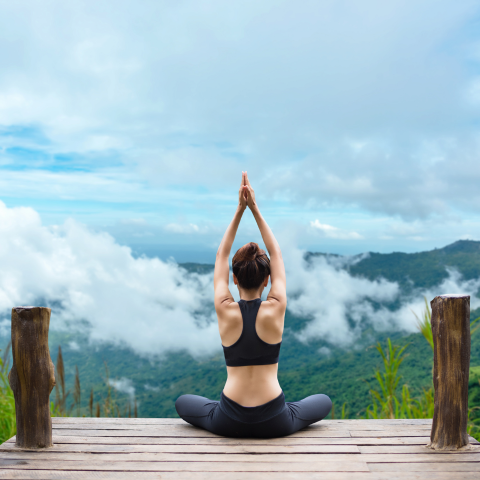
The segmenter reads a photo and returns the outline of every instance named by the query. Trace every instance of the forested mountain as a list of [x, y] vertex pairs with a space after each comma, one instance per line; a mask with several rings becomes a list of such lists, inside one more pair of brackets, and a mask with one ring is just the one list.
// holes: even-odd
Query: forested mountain
[[[318, 340], [304, 344], [294, 335], [308, 320], [293, 316], [287, 309], [285, 334], [282, 346], [279, 378], [288, 402], [315, 393], [327, 393], [338, 407], [347, 401], [349, 417], [361, 416], [369, 402], [368, 387], [374, 368], [380, 366], [381, 361], [374, 345], [377, 341], [384, 342], [388, 336], [398, 345], [409, 344], [406, 351], [408, 355], [402, 366], [403, 382], [408, 384], [414, 393], [431, 384], [432, 352], [421, 334], [405, 334], [397, 331], [379, 333], [370, 328], [364, 330], [356, 343], [345, 350]], [[108, 363], [111, 379], [128, 379], [121, 390], [132, 393], [134, 387], [140, 416], [175, 416], [174, 401], [180, 394], [189, 393], [218, 398], [227, 376], [222, 353], [209, 358], [195, 359], [187, 352], [168, 353], [155, 359], [145, 358], [128, 349], [104, 344], [91, 344], [87, 337], [52, 331], [50, 335], [51, 354], [55, 363], [58, 345], [62, 345], [68, 385], [72, 385], [75, 365], [78, 365], [82, 387], [83, 412], [87, 413], [89, 390], [94, 387], [96, 400], [106, 393], [104, 362]], [[440, 284], [448, 275], [448, 269], [456, 269], [464, 279], [480, 278], [480, 242], [459, 241], [444, 248], [415, 254], [396, 253], [386, 254], [370, 253], [346, 262], [344, 267], [351, 275], [364, 277], [373, 280], [381, 277], [398, 283], [405, 294], [417, 288], [430, 288]], [[480, 332], [472, 336], [471, 365], [480, 365]], [[212, 270], [213, 266], [189, 263], [181, 265], [190, 272], [205, 273]], [[129, 393], [116, 392], [120, 402], [127, 402]], [[306, 257], [307, 261], [326, 254], [310, 253]], [[480, 311], [472, 311], [472, 319], [480, 315]], [[1, 345], [9, 340], [3, 337]]]
[[[448, 277], [448, 269], [456, 269], [466, 281], [480, 276], [480, 241], [460, 240], [443, 248], [429, 251], [409, 254], [398, 252], [383, 254], [371, 252], [357, 256], [358, 261], [346, 265], [347, 270], [354, 276], [362, 276], [371, 280], [381, 277], [391, 281], [398, 282], [402, 289], [406, 291], [416, 288], [429, 288], [439, 284]], [[308, 253], [307, 258], [325, 255], [321, 253]]]

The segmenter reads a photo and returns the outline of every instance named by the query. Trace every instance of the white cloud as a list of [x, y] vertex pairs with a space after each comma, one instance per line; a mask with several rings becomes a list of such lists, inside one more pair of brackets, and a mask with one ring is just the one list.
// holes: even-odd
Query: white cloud
[[327, 224], [321, 224], [317, 218], [315, 221], [310, 221], [310, 226], [314, 229], [320, 231], [324, 236], [328, 238], [339, 239], [359, 239], [364, 238], [356, 232], [352, 231], [348, 232]]
[[80, 328], [79, 321], [84, 320], [90, 324], [90, 339], [125, 344], [138, 351], [148, 354], [161, 354], [168, 350], [186, 349], [195, 354], [209, 353], [220, 348], [218, 331], [214, 317], [212, 275], [189, 275], [175, 264], [153, 259], [132, 257], [130, 249], [117, 244], [112, 237], [104, 233], [94, 233], [74, 221], [68, 221], [62, 226], [50, 228], [42, 226], [39, 215], [31, 208], [8, 208], [0, 201], [0, 265], [0, 311], [7, 315], [12, 306], [30, 304], [40, 301], [59, 301], [62, 306], [52, 309], [51, 329], [61, 328], [68, 323], [70, 329]]
[[[107, 234], [93, 232], [71, 220], [59, 227], [43, 227], [39, 214], [30, 208], [8, 208], [0, 202], [0, 295], [1, 333], [7, 333], [11, 308], [17, 305], [45, 303], [52, 304], [51, 330], [68, 328], [70, 333], [87, 333], [91, 340], [125, 345], [144, 355], [160, 355], [168, 351], [186, 350], [195, 355], [210, 354], [222, 351], [213, 305], [213, 274], [189, 274], [177, 265], [154, 258], [133, 258], [129, 248], [119, 245]], [[403, 298], [397, 284], [381, 279], [373, 280], [351, 276], [345, 268], [346, 264], [358, 262], [362, 257], [314, 257], [309, 264], [304, 259], [305, 252], [292, 245], [282, 245], [287, 273], [288, 308], [292, 314], [309, 321], [297, 337], [303, 341], [320, 338], [339, 346], [351, 346], [368, 324], [378, 330], [415, 330], [415, 319], [410, 309], [420, 312], [423, 307], [423, 294], [430, 300], [436, 295], [444, 293], [466, 293], [471, 295], [472, 308], [479, 306], [479, 300], [474, 296], [480, 287], [480, 279], [465, 281], [454, 271], [449, 271], [449, 276], [439, 287], [426, 291], [418, 291], [410, 298]], [[115, 388], [131, 391], [129, 381], [115, 380]], [[400, 299], [400, 308], [392, 312], [383, 305]], [[73, 340], [68, 346], [75, 350], [79, 345]], [[379, 304], [381, 308], [374, 308], [371, 301]], [[232, 284], [232, 292], [237, 296]]]
[[[362, 277], [352, 277], [343, 267], [345, 262], [338, 262], [336, 258], [324, 256], [312, 259], [311, 265], [307, 264], [303, 258], [303, 251], [290, 249], [286, 252], [288, 307], [293, 314], [311, 320], [297, 336], [302, 341], [319, 338], [340, 346], [350, 346], [368, 324], [379, 331], [401, 330], [409, 332], [416, 331], [416, 320], [412, 310], [420, 314], [424, 308], [424, 295], [429, 301], [438, 295], [448, 293], [459, 293], [471, 295], [471, 309], [480, 307], [480, 299], [475, 296], [480, 287], [480, 278], [465, 282], [456, 271], [450, 269], [448, 278], [434, 288], [426, 290], [418, 290], [409, 298], [403, 297], [397, 283], [381, 279], [371, 281]], [[401, 300], [400, 309], [393, 311], [386, 308], [382, 303], [396, 301]], [[379, 308], [374, 308], [371, 301], [381, 304]], [[358, 260], [353, 256], [352, 261]]]
[[[400, 292], [398, 285], [381, 279], [373, 281], [363, 278], [351, 276], [347, 271], [339, 267], [335, 262], [331, 263], [327, 257], [319, 257], [312, 259], [312, 265], [308, 265], [305, 261], [301, 250], [290, 248], [284, 253], [287, 269], [287, 293], [289, 297], [288, 308], [294, 315], [311, 320], [298, 336], [303, 341], [307, 341], [312, 338], [321, 338], [334, 344], [345, 346], [352, 343], [355, 338], [360, 334], [366, 322], [379, 315], [375, 313], [368, 299], [381, 303], [393, 301], [399, 296]], [[349, 316], [356, 323], [353, 327], [348, 323]], [[382, 313], [387, 314], [387, 308], [382, 308]]]
[[416, 295], [402, 306], [399, 310], [391, 314], [392, 320], [403, 329], [407, 330], [414, 330], [416, 327], [416, 320], [412, 312], [413, 310], [418, 316], [425, 309], [424, 295], [429, 303], [436, 296], [444, 294], [466, 294], [470, 295], [470, 307], [472, 310], [480, 307], [480, 300], [476, 295], [480, 288], [480, 278], [465, 281], [458, 272], [453, 269], [447, 269], [449, 276], [437, 287], [423, 291], [416, 292]]
[[68, 347], [72, 350], [75, 351], [79, 351], [80, 349], [80, 348], [79, 344], [75, 341], [71, 341], [68, 343]]
[[133, 384], [132, 380], [125, 377], [118, 379], [109, 379], [109, 384], [113, 387], [118, 391], [127, 394], [132, 401], [135, 396], [135, 388]]
[[176, 2], [149, 0], [136, 4], [124, 0], [75, 2], [20, 0], [0, 4], [0, 47], [2, 51], [2, 75], [0, 79], [0, 125], [37, 125], [49, 140], [42, 148], [51, 153], [98, 154], [113, 151], [127, 171], [115, 190], [101, 172], [70, 176], [88, 180], [78, 188], [58, 173], [53, 175], [66, 185], [62, 194], [102, 195], [109, 200], [122, 199], [124, 186], [130, 199], [145, 192], [142, 181], [152, 185], [201, 185], [213, 192], [236, 184], [236, 173], [247, 167], [271, 196], [282, 196], [305, 205], [355, 205], [370, 211], [399, 215], [409, 219], [448, 214], [451, 209], [470, 210], [480, 206], [478, 186], [478, 81], [473, 65], [478, 65], [478, 56], [471, 55], [471, 44], [478, 46], [478, 36], [468, 23], [478, 14], [478, 2], [453, 2], [445, 0], [366, 0], [339, 7], [338, 1], [242, 1]]
[[168, 231], [174, 233], [189, 234], [193, 233], [197, 233], [201, 230], [198, 226], [198, 225], [190, 223], [191, 224], [180, 224], [173, 223], [165, 225], [165, 229]]
[[157, 392], [161, 389], [160, 388], [159, 386], [153, 386], [149, 384], [144, 384], [144, 389], [147, 391], [152, 391]]

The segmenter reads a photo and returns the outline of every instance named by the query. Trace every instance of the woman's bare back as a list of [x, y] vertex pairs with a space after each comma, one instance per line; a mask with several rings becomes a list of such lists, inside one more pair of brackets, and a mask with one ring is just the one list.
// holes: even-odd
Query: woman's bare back
[[[278, 363], [269, 365], [253, 365], [237, 367], [227, 367], [228, 378], [223, 391], [226, 396], [243, 406], [249, 407], [261, 405], [281, 395], [282, 390], [278, 381]], [[269, 301], [264, 301], [259, 308], [255, 324], [256, 333], [261, 340], [270, 344], [277, 344], [282, 341], [284, 317], [275, 305], [271, 305]], [[232, 302], [225, 310], [227, 314], [218, 319], [221, 339], [223, 347], [228, 347], [236, 343], [240, 337], [243, 330], [243, 321], [241, 311], [238, 302]]]

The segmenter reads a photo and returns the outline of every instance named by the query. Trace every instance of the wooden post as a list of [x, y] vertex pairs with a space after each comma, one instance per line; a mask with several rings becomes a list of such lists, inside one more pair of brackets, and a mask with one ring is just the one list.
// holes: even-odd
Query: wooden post
[[13, 365], [9, 375], [9, 382], [15, 397], [16, 419], [17, 426], [16, 445], [22, 448], [42, 448], [52, 446], [52, 428], [49, 395], [55, 383], [54, 366], [50, 356], [48, 344], [48, 337], [51, 309], [43, 307], [17, 307], [12, 309], [12, 322], [11, 326]]
[[433, 380], [435, 393], [434, 402], [434, 414], [429, 447], [438, 450], [455, 450], [468, 444], [467, 426], [468, 412], [468, 389], [470, 354], [470, 295], [442, 295], [434, 298], [431, 303], [432, 311], [432, 329], [434, 344], [434, 371]]

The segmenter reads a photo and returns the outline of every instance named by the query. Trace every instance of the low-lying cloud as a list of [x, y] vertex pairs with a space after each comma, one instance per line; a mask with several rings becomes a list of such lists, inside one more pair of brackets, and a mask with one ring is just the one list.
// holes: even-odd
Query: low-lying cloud
[[[291, 251], [287, 265], [296, 266], [288, 270], [288, 309], [295, 315], [310, 320], [304, 329], [295, 335], [302, 341], [307, 342], [311, 339], [321, 338], [337, 346], [348, 346], [358, 338], [367, 325], [372, 326], [377, 331], [401, 330], [408, 332], [416, 331], [416, 319], [414, 313], [421, 314], [425, 307], [424, 296], [430, 301], [437, 295], [449, 293], [461, 293], [471, 295], [471, 308], [478, 308], [480, 301], [475, 295], [480, 287], [480, 278], [466, 281], [462, 279], [460, 274], [454, 270], [448, 270], [449, 275], [439, 286], [426, 290], [418, 290], [406, 298], [396, 282], [391, 282], [381, 278], [372, 281], [365, 278], [350, 275], [344, 268], [347, 262], [356, 262], [363, 257], [315, 257], [307, 262], [299, 251]], [[392, 310], [386, 306], [398, 300], [402, 303], [399, 309]]]
[[107, 234], [93, 232], [73, 221], [67, 221], [64, 225], [52, 228], [43, 226], [39, 215], [31, 208], [8, 208], [0, 202], [0, 310], [7, 318], [11, 308], [18, 305], [44, 304], [52, 305], [51, 329], [67, 328], [85, 331], [87, 321], [90, 339], [129, 345], [134, 350], [147, 354], [159, 354], [166, 351], [186, 348], [194, 354], [212, 352], [220, 342], [217, 328], [213, 320], [211, 305], [213, 294], [212, 275], [188, 274], [176, 264], [149, 258], [134, 258], [129, 248], [118, 244]]
[[135, 388], [132, 380], [125, 377], [118, 379], [109, 379], [109, 385], [119, 392], [127, 395], [133, 403], [135, 396]]
[[[155, 258], [134, 258], [130, 249], [120, 245], [106, 233], [96, 233], [71, 220], [61, 226], [45, 227], [37, 212], [30, 208], [8, 208], [0, 201], [0, 319], [1, 334], [8, 334], [10, 310], [15, 306], [33, 304], [50, 305], [52, 309], [51, 329], [66, 329], [88, 335], [91, 341], [109, 342], [129, 347], [143, 355], [160, 355], [168, 351], [188, 350], [194, 356], [221, 352], [221, 346], [213, 305], [213, 274], [190, 273], [172, 262], [165, 262]], [[288, 307], [291, 313], [308, 321], [304, 329], [295, 333], [302, 342], [320, 338], [334, 345], [345, 346], [352, 344], [368, 324], [378, 330], [415, 330], [415, 319], [411, 310], [419, 312], [424, 308], [423, 295], [430, 299], [441, 293], [466, 293], [472, 295], [472, 308], [480, 303], [474, 295], [480, 287], [480, 279], [464, 281], [456, 271], [450, 271], [449, 277], [434, 290], [416, 292], [413, 298], [403, 298], [398, 284], [383, 279], [371, 280], [351, 276], [344, 267], [346, 262], [356, 262], [362, 257], [313, 257], [307, 262], [300, 248], [283, 248], [288, 282]], [[386, 305], [399, 299], [401, 307], [395, 311], [389, 310]], [[78, 344], [72, 340], [72, 348], [78, 348]], [[123, 389], [123, 383], [115, 386]]]

